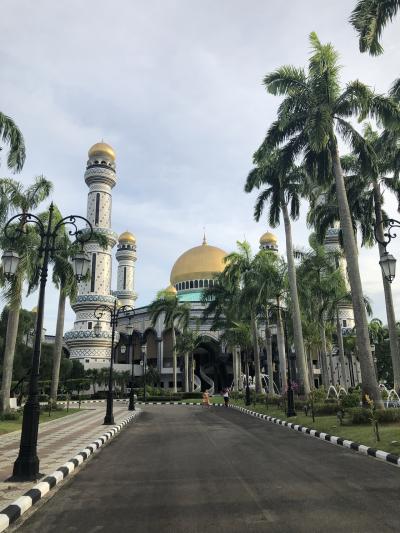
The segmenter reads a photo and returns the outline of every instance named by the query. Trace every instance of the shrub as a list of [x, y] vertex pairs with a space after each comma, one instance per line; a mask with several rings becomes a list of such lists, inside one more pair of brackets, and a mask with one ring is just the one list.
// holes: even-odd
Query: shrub
[[346, 410], [346, 409], [360, 406], [361, 397], [360, 392], [355, 390], [355, 391], [341, 397], [340, 402], [341, 407]]
[[[367, 424], [371, 424], [371, 416], [369, 410], [364, 408], [356, 408], [348, 409], [349, 420], [353, 425]], [[389, 423], [400, 422], [400, 408], [391, 408], [384, 410], [376, 410], [376, 416], [379, 423]]]
[[333, 404], [334, 403], [315, 403], [314, 406], [314, 414], [317, 415], [321, 416], [326, 415], [336, 415], [339, 409], [339, 407], [337, 403]]
[[39, 398], [39, 402], [48, 402], [49, 398], [49, 395], [47, 394], [40, 394], [38, 398]]
[[10, 412], [8, 412], [1, 415], [0, 416], [0, 420], [3, 421], [12, 421], [19, 420], [20, 416], [20, 412], [14, 411]]
[[181, 393], [183, 399], [201, 399], [203, 393], [201, 392], [183, 392], [185, 393]]

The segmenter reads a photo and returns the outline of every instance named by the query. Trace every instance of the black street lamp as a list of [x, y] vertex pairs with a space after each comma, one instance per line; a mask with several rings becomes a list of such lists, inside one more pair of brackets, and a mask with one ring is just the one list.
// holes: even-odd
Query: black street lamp
[[114, 301], [113, 307], [110, 307], [105, 304], [100, 305], [95, 309], [94, 314], [95, 318], [97, 318], [97, 322], [94, 328], [95, 335], [100, 338], [101, 332], [101, 327], [100, 320], [104, 315], [109, 313], [110, 317], [109, 321], [112, 329], [112, 331], [110, 361], [108, 387], [106, 413], [103, 424], [106, 425], [114, 425], [113, 406], [113, 370], [114, 348], [115, 330], [118, 324], [118, 320], [120, 319], [122, 314], [129, 312], [134, 312], [134, 308], [128, 304], [117, 308], [117, 298]]
[[142, 336], [141, 339], [141, 343], [142, 359], [140, 363], [143, 367], [143, 392], [144, 402], [146, 402], [146, 383], [147, 363], [147, 347], [144, 341], [144, 336]]
[[[57, 255], [57, 236], [61, 227], [71, 225], [74, 229], [69, 230], [69, 235], [74, 236], [81, 245], [92, 237], [93, 230], [89, 221], [83, 217], [76, 215], [71, 215], [62, 219], [53, 226], [53, 219], [54, 207], [52, 202], [49, 208], [47, 227], [39, 217], [30, 213], [17, 214], [8, 221], [4, 228], [4, 235], [9, 240], [11, 247], [3, 253], [2, 262], [4, 275], [10, 280], [16, 275], [20, 258], [19, 254], [11, 248], [13, 244], [26, 234], [28, 224], [35, 224], [40, 240], [40, 244], [38, 248], [38, 258], [43, 260], [39, 268], [40, 276], [39, 297], [38, 301], [36, 326], [28, 395], [24, 408], [19, 454], [14, 464], [13, 474], [9, 481], [32, 481], [40, 477], [39, 470], [39, 459], [37, 455], [37, 446], [40, 409], [38, 393], [38, 383], [40, 364], [45, 295], [49, 260]], [[75, 254], [72, 260], [75, 277], [79, 282], [87, 275], [90, 265], [90, 260], [87, 254], [83, 251]], [[87, 223], [87, 228], [78, 229], [77, 220]]]
[[284, 333], [285, 341], [285, 348], [287, 363], [287, 394], [288, 398], [287, 407], [287, 417], [291, 417], [296, 416], [295, 406], [294, 401], [294, 392], [292, 387], [291, 372], [291, 368], [290, 359], [291, 357], [288, 344], [287, 316], [287, 311], [285, 308], [278, 306], [272, 306], [268, 309], [271, 311], [275, 311], [278, 313], [282, 312], [283, 316]]
[[248, 351], [246, 348], [245, 353], [245, 368], [246, 380], [245, 399], [245, 405], [247, 405], [247, 406], [251, 404], [250, 392], [249, 379], [249, 366], [248, 355]]
[[131, 359], [131, 383], [128, 410], [135, 411], [135, 407], [134, 386], [134, 364], [133, 341], [133, 336], [134, 326], [130, 324], [125, 328], [128, 330], [129, 342], [129, 352]]
[[379, 263], [383, 272], [384, 276], [389, 283], [391, 283], [395, 277], [396, 269], [396, 258], [387, 251], [387, 247], [391, 240], [397, 237], [397, 234], [392, 231], [395, 228], [400, 228], [400, 221], [393, 219], [384, 219], [379, 223], [377, 223], [374, 229], [375, 237], [376, 241], [384, 248], [384, 251], [381, 250], [380, 259]]

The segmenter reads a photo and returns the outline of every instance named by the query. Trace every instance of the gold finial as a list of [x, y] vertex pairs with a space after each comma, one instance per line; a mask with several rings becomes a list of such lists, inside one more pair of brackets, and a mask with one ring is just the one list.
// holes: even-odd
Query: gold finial
[[205, 227], [203, 227], [203, 240], [202, 244], [205, 245], [207, 245], [207, 243], [205, 231]]

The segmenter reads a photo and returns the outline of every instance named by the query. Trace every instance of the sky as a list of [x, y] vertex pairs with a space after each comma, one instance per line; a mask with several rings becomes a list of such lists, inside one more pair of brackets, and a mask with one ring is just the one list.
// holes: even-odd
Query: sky
[[[351, 0], [201, 0], [84, 0], [55, 1], [51, 0], [2, 0], [0, 27], [0, 109], [14, 119], [23, 132], [27, 148], [27, 159], [23, 171], [13, 177], [28, 185], [36, 175], [42, 174], [54, 183], [52, 198], [64, 215], [75, 214], [86, 215], [87, 188], [83, 178], [88, 148], [102, 139], [113, 146], [117, 155], [117, 184], [113, 191], [112, 227], [117, 232], [132, 231], [137, 237], [136, 290], [138, 294], [137, 307], [149, 303], [160, 289], [168, 286], [171, 267], [182, 252], [201, 243], [204, 227], [209, 243], [230, 252], [235, 248], [237, 240], [247, 239], [256, 252], [260, 235], [269, 229], [265, 217], [257, 224], [252, 217], [255, 194], [243, 193], [244, 180], [252, 166], [252, 156], [275, 117], [279, 99], [266, 93], [261, 81], [267, 73], [284, 64], [306, 66], [310, 50], [308, 35], [315, 30], [322, 42], [331, 41], [339, 51], [343, 83], [358, 78], [380, 92], [386, 92], [400, 71], [400, 19], [388, 26], [383, 35], [384, 55], [375, 58], [359, 53], [356, 34], [347, 21], [355, 2]], [[359, 254], [364, 291], [371, 299], [375, 316], [385, 319], [384, 303], [377, 249], [363, 250]], [[57, 291], [49, 282], [46, 295], [45, 326], [48, 334], [54, 334], [57, 310]], [[307, 205], [303, 204], [301, 218], [293, 224], [293, 242], [300, 247], [307, 247], [310, 230], [304, 224]], [[395, 306], [399, 317], [400, 275], [393, 282]], [[271, 230], [278, 236], [280, 253], [285, 253], [283, 225]], [[396, 219], [397, 214], [394, 200], [386, 196], [386, 211]], [[65, 331], [73, 327], [73, 310], [67, 305]], [[35, 294], [24, 300], [24, 308], [31, 309], [38, 299]], [[390, 251], [399, 257], [400, 239], [391, 242]], [[8, 175], [4, 162], [0, 161], [0, 176]], [[116, 267], [113, 273], [115, 290]]]

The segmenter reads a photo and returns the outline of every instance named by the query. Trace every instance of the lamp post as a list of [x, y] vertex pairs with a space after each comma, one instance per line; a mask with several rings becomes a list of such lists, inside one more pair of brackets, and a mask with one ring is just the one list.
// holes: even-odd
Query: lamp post
[[134, 386], [134, 364], [133, 341], [133, 334], [134, 326], [129, 324], [126, 329], [128, 330], [129, 340], [129, 351], [131, 358], [131, 382], [129, 402], [128, 410], [133, 411], [135, 410]]
[[395, 277], [396, 269], [396, 258], [387, 251], [387, 247], [391, 240], [397, 237], [397, 234], [393, 232], [393, 229], [400, 228], [400, 221], [393, 219], [384, 219], [377, 223], [374, 229], [375, 239], [384, 249], [381, 254], [379, 263], [386, 279], [390, 284]]
[[144, 344], [144, 339], [142, 336], [141, 341], [141, 343], [142, 359], [140, 363], [142, 365], [143, 369], [143, 394], [144, 402], [146, 402], [146, 382], [147, 362], [147, 347], [145, 343]]
[[113, 307], [110, 307], [104, 304], [98, 306], [94, 311], [94, 315], [97, 320], [94, 330], [96, 336], [101, 337], [101, 330], [100, 319], [105, 315], [109, 313], [110, 317], [109, 321], [112, 329], [111, 347], [107, 398], [106, 413], [103, 424], [106, 425], [114, 425], [113, 406], [113, 369], [114, 349], [115, 329], [122, 314], [130, 311], [134, 312], [134, 308], [128, 304], [117, 308], [117, 298], [114, 301]]
[[246, 347], [245, 354], [245, 368], [246, 380], [245, 399], [245, 403], [247, 406], [251, 404], [250, 392], [249, 381], [249, 370], [248, 351]]
[[287, 394], [288, 398], [287, 407], [287, 417], [291, 417], [296, 416], [294, 401], [294, 392], [292, 387], [291, 374], [290, 354], [288, 344], [287, 318], [287, 310], [279, 306], [271, 306], [270, 311], [282, 312], [283, 314], [284, 335], [285, 339], [285, 348], [287, 363]]
[[[24, 407], [19, 454], [14, 464], [11, 481], [31, 481], [39, 478], [39, 459], [37, 454], [38, 426], [39, 422], [40, 406], [38, 398], [38, 383], [40, 364], [45, 295], [49, 260], [57, 256], [57, 238], [60, 228], [69, 225], [74, 228], [68, 231], [82, 247], [82, 251], [76, 253], [72, 259], [72, 264], [75, 276], [78, 281], [82, 280], [88, 273], [90, 265], [90, 260], [88, 256], [83, 250], [83, 243], [91, 239], [93, 230], [89, 221], [83, 217], [75, 215], [71, 215], [62, 219], [53, 226], [54, 207], [52, 202], [48, 212], [47, 226], [39, 217], [30, 213], [17, 214], [8, 221], [4, 228], [4, 234], [10, 243], [11, 247], [3, 253], [2, 262], [4, 275], [10, 280], [17, 274], [20, 257], [17, 251], [11, 248], [26, 236], [29, 223], [35, 225], [40, 241], [38, 249], [38, 258], [42, 260], [39, 268], [40, 276], [39, 294], [35, 335], [29, 384], [28, 397]], [[87, 229], [78, 229], [77, 221], [84, 221], [87, 225]]]

